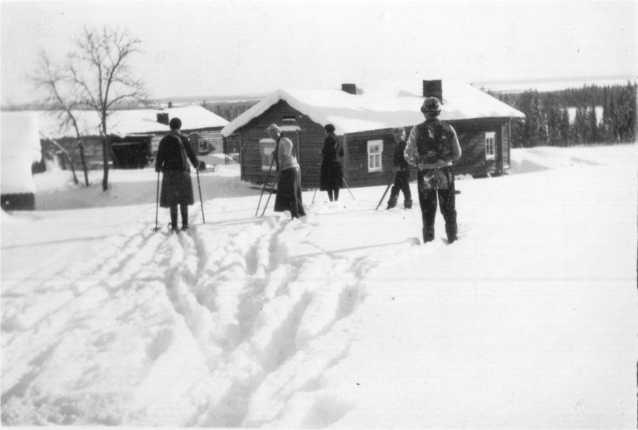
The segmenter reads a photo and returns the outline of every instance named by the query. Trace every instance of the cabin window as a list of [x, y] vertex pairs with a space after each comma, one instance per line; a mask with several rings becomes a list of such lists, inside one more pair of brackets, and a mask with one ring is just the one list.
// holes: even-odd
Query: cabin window
[[495, 143], [496, 133], [494, 132], [486, 132], [485, 135], [485, 150], [486, 160], [494, 160], [495, 158]]
[[382, 171], [382, 162], [383, 144], [383, 140], [371, 140], [367, 141], [368, 168], [368, 172], [378, 172]]
[[212, 151], [221, 152], [223, 152], [223, 137], [219, 136], [215, 137], [213, 137], [208, 140], [211, 147], [212, 147]]
[[[262, 171], [268, 171], [271, 169], [272, 157], [275, 146], [276, 143], [274, 139], [268, 138], [264, 138], [259, 141], [259, 149], [261, 157], [261, 167]], [[272, 166], [274, 170], [274, 162]]]
[[199, 154], [204, 153], [207, 151], [207, 141], [198, 134], [194, 133], [189, 135], [188, 136], [188, 140], [192, 148], [199, 153]]

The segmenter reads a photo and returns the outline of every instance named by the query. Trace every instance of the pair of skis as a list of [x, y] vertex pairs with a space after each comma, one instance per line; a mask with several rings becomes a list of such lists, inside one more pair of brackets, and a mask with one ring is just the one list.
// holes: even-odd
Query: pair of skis
[[[343, 183], [351, 196], [353, 200], [357, 200], [356, 199], [350, 188], [348, 183], [345, 177], [342, 177], [342, 179]], [[314, 192], [311, 204], [314, 204], [316, 198], [317, 192], [319, 189], [319, 187], [317, 187]]]
[[[156, 191], [156, 211], [155, 226], [153, 230], [155, 232], [159, 231], [160, 229], [158, 222], [159, 201], [160, 183], [160, 172], [157, 172]], [[205, 224], [205, 216], [203, 204], [202, 194], [199, 173], [199, 171], [196, 167], [195, 172], [196, 170], [197, 183], [199, 195], [200, 204], [202, 216], [202, 223]]]

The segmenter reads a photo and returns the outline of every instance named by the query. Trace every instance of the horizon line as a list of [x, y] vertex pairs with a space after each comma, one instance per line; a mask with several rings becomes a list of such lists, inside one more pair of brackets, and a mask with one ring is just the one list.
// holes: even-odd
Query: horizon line
[[[479, 86], [529, 84], [556, 83], [575, 81], [603, 81], [612, 80], [634, 82], [638, 81], [638, 73], [634, 74], [614, 75], [597, 75], [564, 77], [542, 77], [522, 79], [523, 78], [512, 79], [468, 80], [468, 83]], [[219, 95], [201, 95], [179, 96], [162, 96], [150, 98], [150, 101], [154, 102], [193, 101], [206, 102], [225, 101], [229, 102], [236, 101], [250, 101], [264, 97], [269, 92], [256, 92], [254, 93], [247, 93]], [[10, 102], [6, 102], [1, 105], [0, 109], [4, 109], [34, 104], [39, 105], [42, 103], [31, 99], [31, 101], [14, 103]], [[575, 88], [584, 86], [578, 83], [570, 88]], [[520, 91], [520, 89], [515, 88], [511, 88], [512, 91]], [[507, 91], [507, 89], [501, 89], [501, 91]], [[528, 89], [532, 90], [535, 88], [531, 87]]]

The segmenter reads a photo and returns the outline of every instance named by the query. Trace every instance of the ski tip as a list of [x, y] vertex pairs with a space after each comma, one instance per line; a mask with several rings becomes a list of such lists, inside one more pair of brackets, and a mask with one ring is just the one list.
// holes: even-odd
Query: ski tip
[[441, 240], [444, 244], [449, 245], [450, 245], [458, 241], [459, 240], [458, 236], [455, 240], [450, 241], [446, 238], [441, 238]]

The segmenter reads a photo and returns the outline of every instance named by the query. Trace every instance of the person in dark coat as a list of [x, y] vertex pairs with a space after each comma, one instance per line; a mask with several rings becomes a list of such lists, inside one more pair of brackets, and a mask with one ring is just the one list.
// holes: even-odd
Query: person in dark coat
[[199, 163], [187, 137], [180, 133], [181, 125], [181, 120], [175, 116], [169, 123], [171, 131], [160, 141], [155, 166], [157, 172], [163, 172], [160, 200], [160, 207], [169, 207], [172, 231], [178, 231], [177, 218], [177, 207], [179, 204], [182, 222], [182, 230], [186, 230], [188, 226], [188, 206], [194, 203], [192, 184], [188, 159], [196, 169]]
[[399, 192], [403, 192], [404, 202], [404, 208], [409, 209], [412, 207], [412, 203], [411, 192], [409, 184], [410, 176], [409, 165], [405, 159], [404, 152], [406, 147], [405, 136], [405, 130], [402, 128], [395, 128], [392, 133], [394, 138], [395, 144], [393, 158], [394, 184], [393, 184], [388, 202], [387, 209], [390, 209], [396, 206], [398, 198]]
[[335, 135], [335, 128], [332, 124], [328, 124], [324, 127], [327, 133], [322, 150], [322, 158], [320, 178], [320, 190], [327, 191], [328, 195], [330, 201], [337, 201], [339, 196], [339, 191], [343, 184], [343, 169], [341, 161], [344, 155], [343, 148]]
[[456, 132], [451, 124], [438, 119], [441, 109], [440, 99], [433, 97], [426, 97], [421, 108], [425, 118], [424, 122], [413, 127], [407, 142], [405, 153], [405, 157], [408, 163], [417, 167], [417, 178], [419, 193], [419, 201], [421, 209], [423, 222], [423, 239], [424, 243], [434, 240], [434, 224], [437, 206], [437, 196], [441, 212], [445, 220], [448, 243], [454, 242], [457, 238], [457, 215], [455, 205], [454, 175], [451, 167], [461, 156], [461, 149]]
[[271, 124], [267, 129], [268, 135], [275, 140], [275, 148], [272, 154], [278, 176], [275, 204], [274, 210], [280, 212], [289, 210], [293, 219], [306, 215], [302, 202], [300, 168], [297, 160], [293, 153], [293, 143], [288, 138], [283, 136], [279, 127], [275, 124]]

